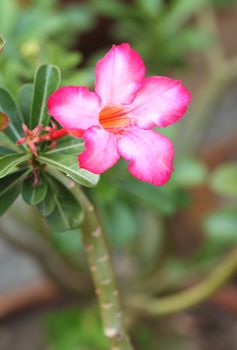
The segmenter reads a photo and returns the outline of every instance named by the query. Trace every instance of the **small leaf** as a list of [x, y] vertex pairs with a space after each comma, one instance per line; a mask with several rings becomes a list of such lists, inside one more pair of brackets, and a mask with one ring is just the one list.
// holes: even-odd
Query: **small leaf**
[[83, 140], [69, 136], [66, 136], [58, 140], [57, 142], [57, 146], [54, 148], [44, 153], [44, 154], [48, 156], [60, 154], [71, 155], [77, 155], [83, 151], [84, 149], [84, 144]]
[[32, 107], [31, 110], [29, 124], [30, 130], [40, 124], [47, 126], [49, 122], [50, 118], [47, 112], [47, 101], [49, 96], [59, 87], [60, 81], [61, 76], [60, 71], [57, 66], [49, 65], [41, 65], [36, 72], [34, 80], [34, 87]]
[[10, 172], [14, 170], [15, 167], [28, 160], [32, 156], [29, 154], [22, 154], [10, 153], [12, 154], [7, 154], [0, 156], [0, 178], [2, 178], [9, 174]]
[[9, 125], [4, 131], [4, 135], [5, 134], [14, 142], [15, 142], [24, 136], [22, 126], [23, 122], [23, 118], [17, 105], [11, 94], [6, 90], [4, 88], [0, 88], [0, 112], [3, 113], [8, 116], [10, 120]]
[[9, 124], [9, 119], [7, 115], [2, 112], [0, 112], [0, 132], [7, 128]]
[[56, 204], [54, 199], [54, 195], [52, 189], [48, 185], [47, 193], [43, 200], [37, 205], [37, 207], [40, 212], [42, 216], [47, 216], [51, 214], [55, 208]]
[[190, 158], [186, 158], [184, 159], [180, 159], [175, 166], [175, 170], [171, 182], [173, 180], [176, 185], [187, 187], [191, 186], [195, 186], [199, 185], [203, 183], [205, 179], [207, 174], [207, 170], [204, 164], [200, 161], [196, 159]]
[[77, 200], [67, 188], [56, 179], [51, 177], [46, 177], [48, 178], [48, 182], [52, 191], [55, 204], [55, 207], [53, 211], [50, 215], [46, 217], [46, 219], [52, 231], [57, 232], [63, 232], [72, 229], [78, 228], [82, 221], [83, 217], [82, 211], [79, 203]]
[[19, 194], [20, 192], [21, 187], [21, 183], [27, 174], [27, 172], [23, 171], [18, 171], [0, 180], [0, 215], [2, 215], [11, 205], [15, 200]]
[[208, 237], [215, 241], [224, 244], [224, 243], [237, 244], [237, 208], [228, 208], [223, 210], [219, 210], [207, 216], [203, 223], [204, 229]]
[[212, 190], [218, 194], [230, 197], [237, 198], [237, 164], [227, 164], [219, 167], [212, 173], [209, 179], [209, 183]]
[[43, 175], [39, 173], [39, 182], [36, 186], [33, 181], [35, 181], [34, 176], [31, 176], [24, 181], [22, 188], [22, 196], [26, 203], [30, 204], [31, 205], [35, 205], [39, 203], [45, 198], [47, 191], [48, 185]]
[[19, 105], [24, 119], [24, 123], [27, 125], [29, 125], [29, 123], [31, 108], [33, 96], [33, 84], [25, 84], [20, 88], [19, 95]]
[[2, 51], [6, 43], [3, 37], [1, 35], [0, 37], [0, 53]]
[[61, 171], [71, 178], [76, 182], [80, 184], [88, 187], [92, 187], [94, 186], [98, 183], [99, 177], [99, 176], [83, 169], [79, 168], [77, 159], [77, 155], [72, 155], [56, 154], [58, 153], [52, 154], [48, 154], [44, 153], [38, 157], [38, 160]]
[[14, 153], [22, 152], [22, 148], [20, 148], [17, 144], [13, 142], [6, 136], [4, 132], [3, 132], [1, 133], [0, 134], [0, 146], [5, 147], [3, 148], [8, 148], [10, 150]]
[[0, 156], [7, 154], [10, 154], [14, 152], [8, 148], [5, 147], [0, 145]]

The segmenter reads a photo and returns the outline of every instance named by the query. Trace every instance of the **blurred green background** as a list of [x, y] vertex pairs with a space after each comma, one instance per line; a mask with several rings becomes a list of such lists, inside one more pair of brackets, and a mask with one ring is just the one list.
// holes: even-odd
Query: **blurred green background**
[[[139, 292], [157, 296], [164, 296], [190, 285], [213, 269], [229, 250], [237, 245], [237, 141], [237, 47], [236, 43], [237, 21], [237, 1], [232, 0], [112, 0], [65, 1], [49, 0], [1, 0], [0, 5], [0, 33], [8, 42], [0, 58], [0, 85], [5, 86], [18, 98], [18, 91], [21, 85], [32, 81], [36, 67], [43, 63], [55, 64], [61, 69], [63, 85], [86, 85], [93, 88], [95, 63], [114, 43], [127, 42], [140, 53], [147, 67], [148, 74], [169, 76], [182, 80], [192, 93], [193, 99], [189, 111], [181, 122], [162, 131], [172, 139], [175, 145], [175, 171], [170, 182], [161, 188], [137, 181], [128, 174], [126, 162], [121, 162], [102, 176], [99, 185], [93, 189], [87, 189], [87, 193], [95, 204], [100, 221], [106, 232], [112, 251], [116, 270], [124, 299]], [[10, 350], [18, 338], [18, 350], [38, 349], [57, 350], [100, 350], [107, 349], [93, 295], [91, 283], [80, 238], [75, 231], [59, 233], [55, 227], [48, 228], [35, 211], [18, 200], [12, 209], [1, 218], [0, 234], [2, 239], [25, 254], [30, 255], [44, 273], [43, 277], [25, 269], [13, 270], [22, 277], [24, 288], [18, 292], [15, 285], [15, 300], [24, 299], [24, 293], [31, 296], [25, 307], [10, 307], [0, 329], [0, 350]], [[222, 296], [214, 307], [212, 302], [188, 312], [166, 318], [137, 317], [127, 310], [128, 322], [137, 349], [155, 350], [159, 349], [206, 350], [233, 350], [237, 348], [237, 312], [230, 313], [228, 308], [237, 310], [236, 298], [228, 296], [228, 301]], [[18, 251], [11, 251], [1, 258], [5, 261], [0, 270], [0, 310], [10, 289], [1, 274], [14, 274], [7, 264]], [[49, 287], [48, 280], [59, 286], [60, 295]], [[237, 297], [236, 283], [233, 278], [231, 288]], [[42, 290], [31, 285], [40, 281]], [[235, 306], [228, 306], [233, 298]]]

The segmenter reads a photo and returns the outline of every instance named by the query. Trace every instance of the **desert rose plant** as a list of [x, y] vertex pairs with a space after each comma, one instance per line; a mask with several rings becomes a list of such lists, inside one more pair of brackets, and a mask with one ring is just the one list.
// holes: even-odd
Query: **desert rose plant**
[[[95, 92], [90, 92], [87, 87], [75, 86], [60, 86], [60, 71], [56, 66], [48, 65], [40, 66], [36, 72], [33, 84], [23, 85], [20, 90], [18, 104], [7, 89], [0, 88], [0, 215], [4, 214], [20, 193], [26, 203], [35, 206], [47, 222], [53, 232], [63, 232], [80, 228], [100, 307], [105, 335], [108, 339], [111, 350], [124, 350], [133, 349], [124, 325], [123, 316], [109, 252], [106, 245], [103, 231], [98, 221], [95, 209], [83, 190], [83, 186], [90, 187], [96, 186], [99, 180], [99, 175], [117, 163], [121, 157], [129, 162], [128, 171], [139, 180], [158, 186], [164, 185], [169, 179], [173, 170], [174, 149], [171, 141], [153, 128], [161, 128], [177, 122], [185, 114], [191, 98], [189, 92], [180, 81], [165, 77], [158, 76], [146, 77], [144, 64], [138, 53], [131, 48], [129, 44], [122, 44], [114, 47], [96, 64]], [[149, 310], [158, 314], [181, 309], [194, 304], [206, 297], [226, 279], [236, 265], [236, 255], [230, 256], [224, 270], [223, 267], [198, 289], [151, 304]], [[137, 309], [144, 304], [144, 298], [133, 300], [133, 306], [138, 302]], [[4, 45], [4, 40], [0, 38], [0, 50]]]

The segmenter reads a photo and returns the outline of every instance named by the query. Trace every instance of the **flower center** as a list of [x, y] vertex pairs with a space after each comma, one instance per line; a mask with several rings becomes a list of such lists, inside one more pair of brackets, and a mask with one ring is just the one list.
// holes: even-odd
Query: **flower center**
[[112, 132], [118, 132], [129, 126], [130, 122], [128, 115], [125, 110], [120, 107], [113, 106], [111, 107], [105, 107], [105, 108], [101, 110], [99, 117], [99, 121], [102, 126], [106, 129], [108, 129]]

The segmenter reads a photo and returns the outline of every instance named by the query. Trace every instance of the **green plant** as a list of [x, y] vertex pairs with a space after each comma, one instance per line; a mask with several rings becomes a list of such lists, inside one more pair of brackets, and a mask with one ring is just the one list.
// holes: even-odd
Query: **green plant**
[[8, 88], [16, 95], [21, 84], [32, 80], [35, 69], [41, 64], [50, 63], [58, 65], [62, 72], [63, 80], [68, 83], [74, 83], [84, 78], [83, 71], [79, 74], [75, 75], [75, 68], [82, 60], [82, 55], [78, 52], [69, 50], [75, 41], [79, 34], [91, 28], [94, 22], [92, 12], [84, 5], [69, 5], [61, 10], [57, 1], [53, 0], [30, 0], [24, 3], [19, 0], [0, 1], [0, 33], [5, 37], [7, 44], [5, 50], [5, 54], [0, 57], [0, 85], [4, 85]]

